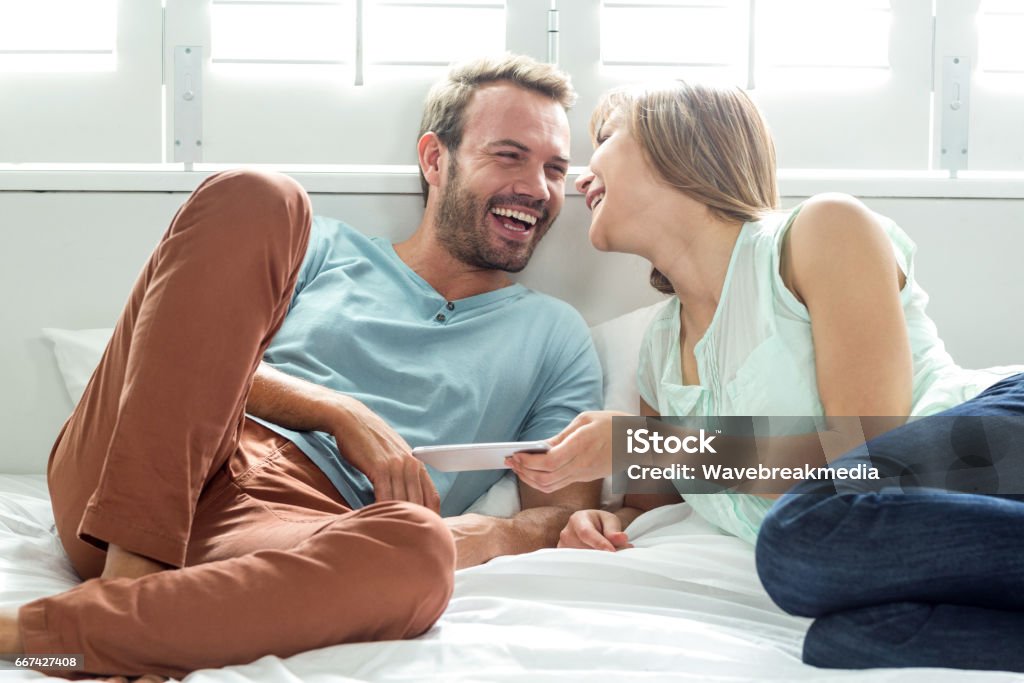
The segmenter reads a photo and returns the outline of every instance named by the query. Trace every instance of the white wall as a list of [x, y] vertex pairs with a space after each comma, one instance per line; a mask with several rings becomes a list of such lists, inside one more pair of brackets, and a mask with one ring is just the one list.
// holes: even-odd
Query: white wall
[[876, 198], [866, 202], [874, 209], [895, 219], [918, 245], [917, 278], [931, 298], [928, 310], [954, 359], [964, 367], [983, 367], [1024, 362], [1024, 271], [1019, 260], [1024, 248], [1024, 199], [914, 199]]
[[[50, 445], [70, 409], [49, 345], [39, 335], [42, 327], [86, 328], [112, 326], [141, 266], [186, 194], [182, 192], [42, 192], [0, 191], [0, 288], [6, 298], [0, 312], [0, 431], [5, 436], [0, 451], [0, 472], [43, 472]], [[919, 245], [918, 278], [932, 297], [931, 312], [954, 357], [966, 367], [1024, 362], [1024, 318], [1019, 314], [1024, 300], [1024, 271], [1018, 263], [1024, 248], [1024, 200], [997, 199], [868, 198], [869, 206], [896, 219]], [[586, 239], [589, 221], [581, 196], [569, 196], [564, 214], [520, 279], [526, 284], [573, 302], [592, 325], [659, 298], [646, 284], [647, 267], [637, 258], [595, 252]], [[344, 219], [369, 233], [401, 238], [415, 227], [423, 202], [412, 192], [347, 194], [312, 193], [315, 211]]]

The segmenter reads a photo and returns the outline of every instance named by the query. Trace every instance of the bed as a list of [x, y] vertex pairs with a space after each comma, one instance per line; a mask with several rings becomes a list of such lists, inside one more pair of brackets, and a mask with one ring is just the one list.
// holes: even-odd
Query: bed
[[[823, 670], [801, 664], [801, 642], [810, 621], [785, 614], [772, 603], [756, 577], [753, 549], [743, 541], [716, 530], [683, 503], [647, 512], [627, 529], [635, 547], [617, 553], [577, 550], [544, 550], [520, 556], [497, 558], [486, 565], [457, 572], [454, 596], [446, 612], [429, 632], [415, 640], [333, 646], [284, 659], [268, 656], [246, 665], [194, 672], [184, 679], [190, 683], [213, 681], [227, 683], [298, 681], [337, 683], [348, 681], [400, 682], [453, 681], [531, 682], [540, 681], [1000, 681], [1023, 680], [1016, 674], [932, 669]], [[77, 580], [56, 536], [43, 475], [0, 475], [0, 607], [11, 607], [72, 587]], [[605, 369], [606, 406], [626, 410], [638, 404], [635, 389], [636, 356], [643, 331], [657, 304], [616, 318], [591, 330]], [[46, 330], [71, 401], [76, 401], [109, 335], [109, 330]], [[472, 510], [497, 515], [511, 515], [519, 504], [514, 480], [506, 476]], [[39, 672], [4, 669], [0, 661], [0, 680], [24, 681], [46, 678]]]
[[[575, 550], [544, 550], [522, 556], [506, 557], [457, 573], [455, 593], [445, 614], [427, 634], [415, 640], [333, 646], [284, 659], [269, 656], [245, 665], [193, 672], [184, 681], [235, 683], [278, 681], [371, 681], [394, 682], [455, 681], [533, 682], [538, 681], [999, 681], [1022, 680], [1017, 674], [929, 669], [879, 669], [856, 672], [818, 669], [800, 663], [801, 640], [810, 621], [784, 614], [768, 599], [755, 574], [752, 549], [744, 542], [721, 533], [693, 514], [686, 503], [650, 511], [635, 521], [629, 530], [636, 548], [615, 553]], [[35, 475], [0, 475], [0, 606], [9, 607], [72, 587], [77, 581], [55, 533], [43, 476]], [[0, 670], [2, 681], [40, 680], [46, 676], [30, 670]], [[511, 480], [504, 480], [489, 495], [492, 508], [515, 492]]]

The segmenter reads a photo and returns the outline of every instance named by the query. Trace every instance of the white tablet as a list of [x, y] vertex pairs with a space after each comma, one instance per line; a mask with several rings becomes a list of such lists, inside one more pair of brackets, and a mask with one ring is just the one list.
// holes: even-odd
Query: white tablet
[[477, 470], [508, 469], [504, 461], [506, 457], [518, 452], [543, 453], [550, 449], [550, 445], [544, 441], [526, 441], [522, 442], [500, 442], [416, 447], [412, 451], [413, 456], [440, 471], [468, 471]]

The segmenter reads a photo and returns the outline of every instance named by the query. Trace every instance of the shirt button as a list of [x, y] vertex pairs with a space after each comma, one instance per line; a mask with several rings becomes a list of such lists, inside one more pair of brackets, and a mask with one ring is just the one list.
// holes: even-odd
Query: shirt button
[[451, 311], [455, 309], [455, 304], [451, 302], [448, 302], [446, 306], [449, 311]]
[[435, 318], [438, 322], [443, 322], [446, 320], [446, 316], [442, 313], [438, 313]]

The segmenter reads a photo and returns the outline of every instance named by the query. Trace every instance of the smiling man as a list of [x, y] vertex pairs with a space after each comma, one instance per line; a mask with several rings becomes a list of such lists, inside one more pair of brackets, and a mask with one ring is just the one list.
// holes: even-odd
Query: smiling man
[[443, 611], [452, 589], [452, 569], [553, 545], [572, 512], [597, 504], [597, 486], [587, 483], [548, 495], [520, 485], [522, 511], [509, 520], [463, 513], [503, 472], [443, 473], [427, 469], [410, 454], [410, 445], [544, 439], [558, 433], [579, 412], [600, 407], [601, 372], [585, 324], [571, 306], [514, 284], [507, 273], [521, 270], [562, 208], [570, 145], [566, 111], [575, 97], [566, 77], [552, 67], [515, 55], [458, 65], [428, 95], [418, 150], [426, 208], [412, 237], [398, 244], [364, 235], [338, 220], [310, 217], [308, 198], [299, 186], [283, 176], [240, 170], [206, 179], [182, 207], [140, 276], [97, 371], [57, 440], [48, 470], [57, 528], [74, 567], [87, 582], [73, 590], [23, 606], [17, 614], [0, 615], [0, 653], [85, 653], [84, 670], [98, 674], [182, 676], [192, 671], [353, 641], [411, 637], [426, 631]]
[[[560, 211], [564, 196], [564, 181], [568, 167], [568, 126], [564, 109], [551, 106], [553, 101], [540, 93], [524, 93], [520, 87], [508, 82], [498, 82], [479, 87], [465, 111], [466, 118], [474, 122], [468, 131], [432, 130], [429, 119], [425, 119], [420, 144], [421, 162], [437, 179], [436, 171], [445, 170], [440, 179], [446, 183], [436, 215], [436, 235], [438, 243], [454, 258], [471, 267], [499, 272], [518, 272], [525, 267], [534, 249]], [[522, 120], [535, 121], [535, 129], [523, 131]], [[521, 176], [511, 188], [507, 183], [510, 172]], [[513, 133], [512, 137], [499, 137], [504, 133]], [[424, 183], [429, 187], [431, 181], [424, 176]]]

